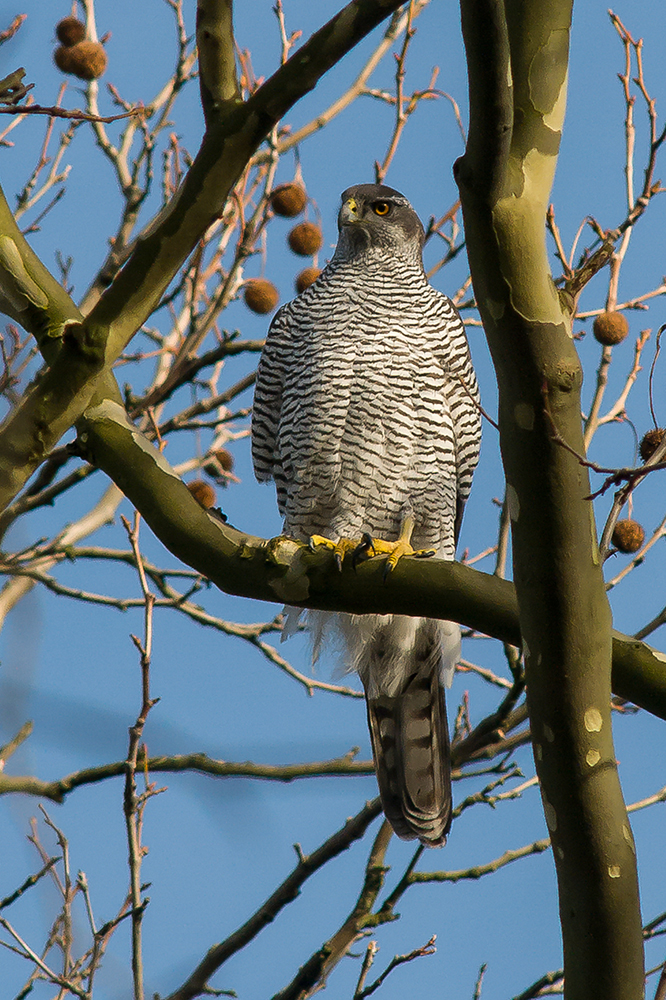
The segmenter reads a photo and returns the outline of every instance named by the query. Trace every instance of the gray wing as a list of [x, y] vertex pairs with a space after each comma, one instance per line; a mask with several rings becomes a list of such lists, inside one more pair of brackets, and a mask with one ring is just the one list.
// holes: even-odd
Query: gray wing
[[271, 323], [258, 366], [254, 397], [251, 428], [253, 465], [256, 478], [261, 482], [273, 479], [280, 466], [277, 444], [277, 438], [281, 412], [284, 381], [290, 353], [290, 313], [287, 305], [278, 310]]
[[445, 320], [445, 328], [442, 340], [442, 350], [437, 352], [440, 361], [450, 376], [445, 391], [450, 408], [455, 436], [457, 488], [456, 541], [458, 536], [466, 501], [469, 495], [473, 474], [478, 462], [481, 436], [481, 414], [479, 406], [479, 390], [471, 359], [463, 322], [453, 304], [446, 296], [439, 294], [441, 314]]

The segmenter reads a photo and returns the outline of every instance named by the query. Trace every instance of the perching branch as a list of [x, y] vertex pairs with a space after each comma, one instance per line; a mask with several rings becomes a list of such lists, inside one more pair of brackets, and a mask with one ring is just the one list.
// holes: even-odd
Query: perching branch
[[[203, 511], [160, 453], [139, 438], [120, 407], [102, 406], [88, 424], [88, 443], [94, 458], [134, 504], [160, 540], [175, 555], [229, 593], [298, 606], [363, 613], [403, 613], [421, 616], [448, 618], [519, 647], [521, 641], [514, 584], [456, 563], [403, 558], [387, 583], [383, 579], [381, 559], [370, 559], [355, 570], [345, 563], [341, 574], [327, 552], [315, 551], [293, 540], [279, 539], [267, 542], [223, 523], [215, 514]], [[666, 657], [644, 644], [617, 636], [613, 644], [613, 690], [662, 717], [666, 717]], [[565, 450], [549, 442], [559, 453]], [[544, 423], [544, 434], [551, 433]]]

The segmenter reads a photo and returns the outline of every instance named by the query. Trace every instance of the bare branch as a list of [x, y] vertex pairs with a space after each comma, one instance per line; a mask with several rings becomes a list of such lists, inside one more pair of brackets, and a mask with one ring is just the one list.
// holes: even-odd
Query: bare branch
[[434, 934], [426, 944], [406, 954], [395, 956], [381, 975], [369, 986], [355, 992], [352, 1000], [362, 1000], [371, 995], [380, 987], [391, 972], [398, 966], [412, 961], [418, 958], [435, 954], [436, 950], [435, 943], [436, 937]]
[[313, 873], [350, 846], [352, 842], [363, 836], [367, 827], [381, 812], [380, 799], [374, 799], [310, 855], [302, 857], [291, 874], [243, 926], [223, 942], [213, 946], [185, 983], [164, 1000], [192, 1000], [203, 991], [209, 978], [225, 961], [248, 943], [290, 902], [297, 896], [301, 886]]
[[7, 908], [23, 895], [27, 890], [33, 886], [45, 875], [50, 872], [53, 867], [60, 859], [54, 856], [48, 860], [39, 872], [30, 876], [11, 894], [0, 901], [0, 910]]
[[83, 122], [110, 123], [132, 117], [142, 117], [146, 114], [143, 106], [138, 106], [118, 115], [104, 116], [90, 114], [79, 109], [65, 109], [58, 106], [43, 106], [35, 104], [25, 104], [8, 107], [0, 106], [0, 114], [28, 116], [33, 115], [45, 115], [52, 119], [62, 119]]
[[152, 650], [154, 596], [149, 589], [139, 546], [140, 515], [136, 513], [132, 528], [126, 520], [122, 519], [130, 541], [141, 586], [145, 608], [143, 642], [132, 636], [135, 645], [140, 652], [142, 689], [141, 707], [136, 721], [129, 731], [129, 743], [125, 769], [124, 812], [127, 834], [130, 875], [130, 897], [132, 908], [132, 963], [134, 1000], [144, 1000], [142, 941], [142, 918], [149, 898], [142, 898], [141, 865], [144, 852], [141, 841], [143, 811], [148, 797], [156, 792], [151, 787], [141, 796], [137, 795], [135, 778], [140, 745], [146, 720], [151, 709], [158, 699], [150, 699], [150, 666]]

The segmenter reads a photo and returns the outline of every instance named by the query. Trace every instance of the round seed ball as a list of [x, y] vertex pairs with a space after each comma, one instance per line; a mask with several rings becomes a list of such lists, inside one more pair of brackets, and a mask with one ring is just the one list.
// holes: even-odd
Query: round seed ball
[[266, 314], [270, 312], [275, 308], [279, 301], [279, 293], [276, 287], [269, 281], [265, 279], [251, 279], [245, 284], [243, 293], [245, 302], [249, 309], [258, 314]]
[[234, 467], [234, 457], [226, 448], [219, 448], [212, 453], [218, 461], [223, 470], [230, 473]]
[[666, 429], [662, 428], [657, 428], [649, 431], [644, 435], [640, 443], [639, 450], [640, 456], [643, 461], [647, 461], [654, 453], [657, 448], [662, 442], [666, 433]]
[[295, 287], [299, 295], [308, 287], [314, 283], [321, 273], [321, 268], [313, 267], [306, 268], [298, 274], [295, 280]]
[[596, 317], [593, 324], [593, 334], [597, 341], [605, 346], [612, 346], [620, 343], [627, 337], [629, 330], [628, 322], [624, 314], [616, 311], [605, 312]]
[[300, 184], [292, 183], [279, 186], [270, 195], [270, 205], [274, 212], [279, 216], [291, 218], [297, 216], [302, 213], [305, 208], [307, 201], [307, 196], [304, 188]]
[[203, 467], [205, 472], [219, 485], [225, 488], [229, 485], [229, 479], [225, 473], [231, 474], [234, 466], [234, 459], [232, 454], [227, 449], [221, 448], [211, 452], [210, 456]]
[[645, 539], [645, 531], [641, 524], [634, 520], [630, 519], [625, 519], [617, 522], [612, 536], [612, 543], [620, 552], [627, 553], [634, 553], [640, 549]]
[[214, 488], [208, 483], [202, 480], [194, 480], [187, 484], [188, 489], [194, 498], [202, 508], [207, 509], [213, 507], [216, 502], [216, 493]]
[[107, 65], [107, 56], [103, 46], [98, 42], [85, 40], [72, 45], [61, 45], [55, 50], [54, 59], [57, 66], [63, 73], [70, 74], [87, 81], [91, 81], [98, 78], [105, 72]]
[[288, 236], [288, 243], [292, 251], [297, 254], [303, 256], [310, 256], [316, 253], [322, 247], [323, 241], [322, 231], [319, 226], [311, 222], [302, 222], [294, 227], [290, 232]]
[[86, 29], [84, 24], [77, 18], [73, 16], [69, 16], [58, 22], [55, 29], [58, 40], [65, 46], [73, 46], [85, 38]]

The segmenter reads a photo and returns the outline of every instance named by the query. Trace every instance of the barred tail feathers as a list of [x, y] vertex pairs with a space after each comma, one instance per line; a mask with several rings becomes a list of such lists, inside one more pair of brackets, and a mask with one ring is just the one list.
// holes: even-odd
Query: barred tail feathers
[[[376, 771], [384, 812], [398, 836], [404, 839], [417, 839], [429, 846], [443, 846], [451, 824], [452, 804], [449, 740], [445, 701], [444, 676], [449, 683], [460, 652], [460, 629], [455, 623], [401, 617], [387, 618], [374, 617], [374, 631], [359, 644], [355, 666], [361, 676], [366, 692], [368, 719]], [[365, 631], [371, 622], [364, 620]]]
[[[452, 805], [449, 739], [445, 700], [445, 686], [450, 686], [460, 654], [460, 627], [452, 622], [402, 616], [354, 615], [308, 610], [304, 620], [312, 640], [314, 661], [323, 645], [344, 643], [347, 670], [358, 671], [365, 689], [368, 720], [376, 772], [384, 811], [397, 835], [404, 839], [418, 839], [429, 847], [444, 845], [451, 823]], [[290, 613], [291, 632], [298, 620], [299, 609], [284, 609]]]
[[416, 674], [410, 677], [403, 692], [396, 698], [367, 699], [367, 711], [378, 783], [384, 812], [397, 835], [406, 840], [417, 838], [430, 847], [443, 846], [451, 825], [452, 805], [449, 744], [444, 691], [437, 673], [428, 676]]

